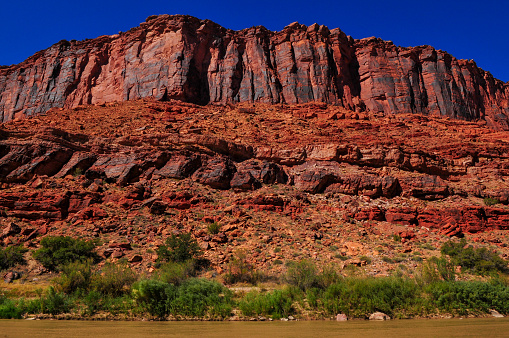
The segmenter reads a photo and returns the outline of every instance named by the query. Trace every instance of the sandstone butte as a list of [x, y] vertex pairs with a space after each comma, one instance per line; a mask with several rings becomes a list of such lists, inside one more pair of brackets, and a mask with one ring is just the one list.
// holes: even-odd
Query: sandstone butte
[[[353, 40], [337, 29], [291, 24], [278, 34], [259, 27], [236, 32], [187, 16], [158, 16], [125, 33], [79, 42], [61, 42], [23, 62], [0, 70], [0, 99], [4, 122], [0, 126], [0, 244], [36, 248], [43, 236], [64, 235], [101, 239], [98, 252], [108, 260], [128, 259], [136, 270], [149, 272], [156, 259], [155, 250], [172, 233], [191, 232], [218, 273], [226, 272], [231, 261], [243, 250], [250, 265], [276, 274], [282, 271], [284, 261], [308, 258], [338, 266], [361, 265], [371, 275], [387, 275], [400, 264], [414, 272], [419, 259], [439, 255], [439, 245], [452, 237], [466, 237], [471, 244], [497, 250], [506, 260], [509, 255], [509, 133], [506, 129], [507, 86], [467, 61], [460, 61], [430, 47], [401, 48], [377, 39]], [[220, 225], [219, 233], [211, 233], [207, 228], [213, 221]], [[45, 271], [35, 263], [29, 267], [31, 274]]]
[[354, 40], [337, 28], [332, 30], [322, 25], [314, 24], [308, 27], [294, 22], [277, 33], [260, 26], [238, 31], [228, 30], [210, 21], [182, 15], [163, 15], [150, 17], [138, 27], [126, 32], [84, 41], [62, 41], [34, 55], [21, 64], [0, 68], [0, 121], [42, 113], [53, 107], [72, 108], [82, 104], [92, 104], [152, 97], [159, 99], [177, 99], [197, 104], [239, 102], [280, 103], [294, 104], [316, 101], [339, 105], [352, 111], [390, 114], [403, 113], [417, 113], [469, 120], [485, 120], [490, 127], [505, 130], [509, 129], [509, 86], [476, 66], [475, 62], [457, 59], [445, 52], [426, 46], [403, 48], [377, 38]]

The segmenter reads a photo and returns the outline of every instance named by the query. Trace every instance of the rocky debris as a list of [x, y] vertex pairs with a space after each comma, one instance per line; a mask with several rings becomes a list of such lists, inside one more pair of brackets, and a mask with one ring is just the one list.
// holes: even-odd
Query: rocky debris
[[200, 156], [190, 153], [185, 154], [174, 154], [163, 167], [159, 169], [154, 172], [154, 177], [171, 178], [175, 178], [180, 179], [188, 177], [192, 175], [197, 169], [201, 167], [202, 162]]
[[497, 311], [493, 309], [491, 309], [490, 312], [491, 316], [497, 318], [504, 318], [505, 316], [501, 314]]
[[327, 192], [340, 193], [352, 195], [363, 195], [375, 198], [382, 196], [390, 198], [399, 195], [401, 189], [396, 178], [389, 176], [380, 177], [366, 173], [353, 166], [339, 164], [336, 162], [309, 161], [304, 164], [292, 167], [290, 171], [295, 186], [300, 190], [311, 193]]
[[391, 318], [387, 315], [381, 312], [375, 312], [369, 316], [369, 320], [381, 321], [390, 320]]
[[344, 314], [337, 314], [336, 319], [336, 321], [347, 321], [348, 319], [346, 315]]
[[20, 278], [21, 278], [21, 274], [19, 272], [13, 271], [8, 271], [3, 277], [5, 283], [11, 283], [11, 282]]
[[218, 157], [219, 158], [213, 158], [209, 160], [193, 174], [193, 180], [198, 182], [212, 187], [218, 189], [230, 189], [230, 181], [233, 177], [236, 171], [236, 167], [230, 159]]
[[7, 227], [4, 228], [0, 237], [1, 238], [7, 237], [18, 234], [21, 232], [21, 228], [15, 223], [14, 222], [10, 222], [7, 226]]

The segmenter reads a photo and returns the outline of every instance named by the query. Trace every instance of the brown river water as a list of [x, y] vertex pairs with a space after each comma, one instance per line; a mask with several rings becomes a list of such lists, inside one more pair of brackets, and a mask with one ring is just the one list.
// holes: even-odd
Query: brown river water
[[0, 320], [0, 338], [9, 337], [112, 337], [267, 337], [406, 337], [509, 337], [509, 318], [485, 318], [481, 319], [450, 319], [428, 320], [397, 320], [382, 322], [356, 321], [343, 322], [327, 321], [265, 322], [167, 322], [73, 321], [33, 320]]

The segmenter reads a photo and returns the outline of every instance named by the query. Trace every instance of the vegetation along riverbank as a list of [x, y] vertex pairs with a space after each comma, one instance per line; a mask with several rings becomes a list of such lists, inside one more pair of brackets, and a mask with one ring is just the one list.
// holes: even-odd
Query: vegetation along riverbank
[[[31, 252], [21, 247], [2, 248], [2, 270], [23, 266], [29, 256], [36, 260], [50, 272], [38, 280], [20, 278], [2, 286], [0, 297], [0, 318], [61, 318], [65, 319], [174, 320], [292, 320], [349, 318], [347, 319], [368, 319], [373, 313], [380, 312], [393, 319], [406, 318], [497, 315], [509, 313], [509, 283], [506, 264], [497, 254], [483, 248], [476, 249], [459, 240], [446, 242], [440, 250], [441, 256], [428, 259], [412, 275], [401, 269], [386, 277], [371, 277], [362, 273], [360, 269], [352, 265], [340, 271], [333, 264], [320, 268], [311, 260], [289, 261], [281, 275], [275, 276], [258, 271], [248, 264], [243, 253], [238, 252], [222, 276], [210, 269], [196, 241], [188, 233], [170, 236], [157, 250], [158, 260], [152, 272], [145, 275], [136, 274], [122, 259], [115, 263], [101, 262], [94, 250], [96, 243], [67, 237], [47, 237], [42, 240], [40, 248]], [[11, 272], [4, 277], [16, 278]]]

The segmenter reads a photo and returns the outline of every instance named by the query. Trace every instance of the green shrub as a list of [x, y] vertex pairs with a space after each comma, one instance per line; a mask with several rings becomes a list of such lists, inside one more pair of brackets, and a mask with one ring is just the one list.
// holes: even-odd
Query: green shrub
[[304, 291], [313, 287], [319, 287], [318, 276], [318, 271], [314, 263], [308, 260], [303, 260], [299, 262], [293, 262], [288, 266], [284, 279], [289, 285], [295, 286]]
[[17, 306], [16, 302], [10, 299], [8, 299], [2, 296], [0, 296], [0, 319], [22, 319], [23, 309], [18, 306]]
[[161, 245], [157, 250], [158, 258], [158, 262], [185, 262], [192, 259], [197, 259], [201, 255], [201, 251], [198, 244], [196, 240], [192, 238], [190, 233], [186, 233], [184, 234], [176, 235], [172, 234], [169, 238], [166, 239], [166, 245]]
[[169, 314], [169, 305], [176, 295], [176, 286], [164, 282], [159, 280], [141, 280], [133, 285], [132, 292], [133, 290], [133, 297], [140, 306], [149, 313], [154, 316], [163, 317]]
[[445, 258], [431, 257], [428, 261], [422, 264], [419, 272], [417, 273], [416, 280], [420, 285], [428, 284], [444, 280], [447, 281], [454, 281], [456, 276], [454, 264]]
[[489, 197], [487, 197], [483, 199], [483, 201], [486, 206], [490, 206], [495, 205], [500, 203], [498, 199]]
[[167, 283], [172, 284], [177, 286], [181, 284], [186, 280], [196, 275], [196, 264], [194, 260], [190, 260], [183, 262], [168, 262], [161, 265], [159, 270], [157, 274], [158, 279]]
[[296, 289], [290, 288], [286, 288], [281, 290], [275, 290], [268, 293], [250, 292], [240, 301], [239, 306], [240, 309], [245, 316], [269, 316], [274, 319], [279, 319], [283, 317], [287, 317], [296, 313], [295, 307], [293, 305], [294, 301], [298, 298], [298, 293]]
[[451, 262], [455, 265], [461, 266], [463, 270], [467, 270], [475, 274], [484, 275], [496, 272], [500, 272], [507, 273], [508, 270], [506, 261], [499, 257], [496, 253], [492, 252], [485, 248], [480, 248], [476, 249], [470, 246], [467, 247], [466, 239], [463, 239], [459, 242], [455, 242], [449, 241], [443, 244], [441, 251], [442, 255], [447, 255], [451, 257]]
[[219, 233], [221, 229], [221, 225], [215, 221], [207, 226], [208, 232], [210, 234], [214, 235]]
[[327, 314], [332, 315], [339, 313], [344, 313], [350, 316], [364, 318], [374, 312], [379, 311], [387, 314], [392, 317], [416, 306], [420, 298], [420, 293], [417, 285], [412, 281], [404, 278], [396, 277], [383, 277], [381, 278], [349, 278], [345, 279], [341, 282], [329, 286], [324, 292], [322, 298], [322, 306]]
[[61, 272], [60, 276], [55, 279], [56, 284], [58, 289], [66, 294], [70, 294], [74, 293], [78, 291], [85, 292], [91, 287], [92, 276], [93, 274], [91, 264], [91, 260], [81, 262], [77, 261], [66, 264], [61, 266]]
[[54, 237], [46, 237], [41, 240], [41, 248], [37, 250], [33, 253], [33, 257], [41, 263], [46, 268], [55, 272], [60, 266], [77, 261], [84, 261], [91, 259], [96, 263], [99, 259], [98, 255], [94, 252], [95, 245], [93, 242], [76, 239], [69, 237], [58, 236]]
[[339, 281], [340, 277], [332, 267], [325, 267], [322, 272], [318, 270], [314, 263], [308, 260], [303, 260], [299, 262], [292, 262], [290, 263], [284, 276], [284, 281], [293, 286], [297, 287], [303, 291], [313, 288], [326, 288], [331, 284]]
[[170, 314], [175, 316], [196, 317], [202, 317], [206, 316], [217, 317], [225, 317], [230, 315], [232, 307], [232, 292], [217, 282], [201, 279], [192, 278], [184, 282], [179, 286], [172, 285], [159, 280], [143, 280], [133, 285], [133, 295], [139, 305], [152, 315], [159, 317], [164, 317]]
[[117, 297], [129, 292], [133, 283], [137, 280], [137, 276], [135, 272], [129, 268], [129, 266], [118, 263], [117, 264], [107, 263], [102, 267], [101, 271], [96, 272], [93, 276], [92, 283], [92, 288], [101, 294]]
[[[62, 313], [66, 313], [70, 311], [71, 307], [71, 303], [69, 299], [65, 294], [54, 291], [56, 290], [52, 287], [49, 287], [47, 291], [45, 296], [41, 297], [40, 302], [41, 312], [54, 315]], [[38, 304], [37, 299], [35, 304]]]
[[442, 281], [444, 282], [434, 283], [428, 286], [427, 290], [430, 295], [432, 300], [437, 308], [452, 313], [457, 313], [461, 315], [469, 314], [488, 313], [491, 308], [505, 314], [509, 313], [509, 288], [499, 283], [489, 283], [477, 281], [459, 282]]
[[394, 260], [391, 258], [387, 256], [383, 256], [382, 258], [382, 262], [383, 261], [387, 263], [394, 263]]
[[232, 306], [232, 292], [218, 282], [202, 279], [193, 278], [186, 281], [178, 288], [176, 297], [169, 305], [172, 314], [180, 315], [190, 317], [201, 317], [208, 316], [225, 318], [231, 314]]
[[102, 299], [102, 294], [95, 290], [91, 290], [84, 298], [83, 296], [83, 302], [86, 307], [84, 314], [92, 315], [103, 308]]
[[23, 255], [29, 250], [21, 246], [11, 246], [4, 249], [0, 248], [0, 270], [8, 269], [17, 265], [27, 265]]

